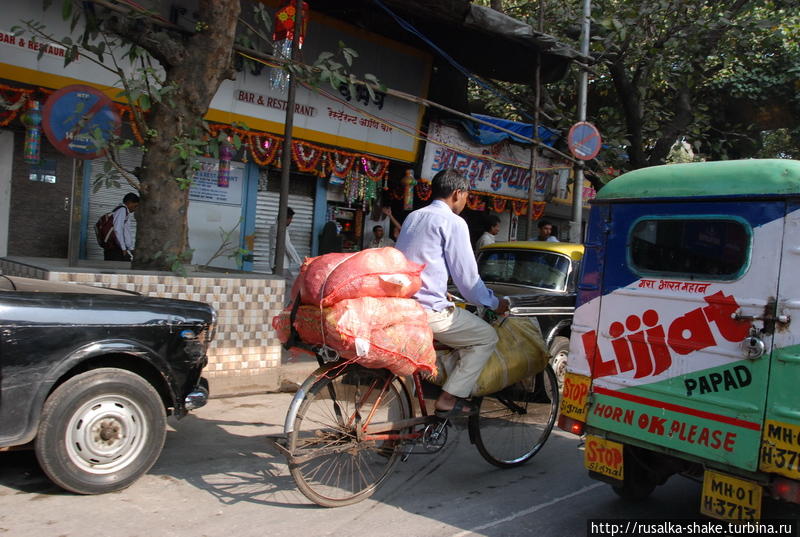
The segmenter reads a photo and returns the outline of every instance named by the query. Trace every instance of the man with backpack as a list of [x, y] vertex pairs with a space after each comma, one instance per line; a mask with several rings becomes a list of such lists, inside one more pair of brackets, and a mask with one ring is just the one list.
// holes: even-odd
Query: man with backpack
[[[98, 237], [104, 250], [104, 259], [108, 261], [132, 261], [134, 245], [130, 224], [131, 215], [137, 208], [139, 204], [139, 196], [133, 193], [129, 193], [124, 196], [122, 205], [115, 208], [110, 214], [112, 218], [113, 227], [102, 221], [108, 216], [101, 217], [97, 225], [100, 234]], [[104, 224], [109, 229], [104, 232], [100, 229]]]

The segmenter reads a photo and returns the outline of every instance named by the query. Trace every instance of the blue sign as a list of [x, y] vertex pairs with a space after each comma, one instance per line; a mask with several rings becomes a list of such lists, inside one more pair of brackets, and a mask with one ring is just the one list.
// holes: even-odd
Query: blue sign
[[49, 97], [44, 107], [42, 127], [50, 143], [65, 155], [81, 159], [93, 159], [103, 154], [105, 142], [110, 139], [120, 126], [120, 119], [111, 100], [104, 94], [92, 87], [83, 85], [72, 85], [60, 89]]
[[568, 134], [568, 146], [573, 156], [581, 160], [590, 160], [596, 157], [600, 150], [602, 145], [602, 140], [598, 129], [590, 123], [586, 122], [579, 122], [572, 126]]

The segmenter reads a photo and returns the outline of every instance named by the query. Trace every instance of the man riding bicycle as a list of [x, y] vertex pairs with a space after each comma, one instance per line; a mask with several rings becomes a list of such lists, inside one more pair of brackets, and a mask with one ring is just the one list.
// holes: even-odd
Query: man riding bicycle
[[422, 287], [415, 297], [426, 310], [428, 321], [436, 340], [459, 351], [459, 360], [446, 382], [435, 404], [436, 415], [448, 418], [473, 415], [477, 409], [467, 400], [484, 366], [495, 349], [498, 339], [495, 329], [479, 317], [461, 308], [456, 308], [447, 295], [448, 275], [468, 302], [490, 308], [500, 315], [508, 310], [508, 299], [496, 297], [481, 279], [472, 250], [467, 223], [459, 215], [467, 203], [469, 182], [462, 174], [454, 170], [443, 170], [435, 175], [431, 185], [433, 201], [430, 205], [409, 214], [403, 224], [395, 246], [411, 261], [426, 265], [421, 275]]

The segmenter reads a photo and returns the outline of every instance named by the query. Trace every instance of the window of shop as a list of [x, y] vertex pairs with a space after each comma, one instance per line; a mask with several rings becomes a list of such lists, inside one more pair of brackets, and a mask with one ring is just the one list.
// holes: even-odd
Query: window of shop
[[735, 219], [724, 219], [717, 217], [700, 218], [642, 219], [634, 224], [629, 243], [629, 263], [639, 274], [723, 280], [735, 279], [745, 272], [748, 264], [752, 233], [748, 223]]

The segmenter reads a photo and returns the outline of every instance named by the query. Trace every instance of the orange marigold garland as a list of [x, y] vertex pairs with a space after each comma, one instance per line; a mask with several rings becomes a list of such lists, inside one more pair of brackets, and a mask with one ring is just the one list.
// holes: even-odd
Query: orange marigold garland
[[416, 194], [418, 198], [423, 201], [426, 201], [430, 199], [432, 193], [431, 182], [424, 179], [419, 179], [415, 187]]
[[278, 148], [281, 142], [275, 137], [265, 134], [253, 134], [249, 137], [250, 141], [249, 147], [251, 156], [258, 165], [264, 167], [273, 163], [278, 152]]
[[331, 173], [339, 177], [343, 178], [349, 175], [356, 161], [356, 155], [350, 153], [335, 151], [328, 151], [327, 160], [331, 170]]
[[486, 202], [484, 198], [476, 194], [471, 193], [468, 195], [467, 206], [468, 208], [475, 211], [484, 211], [486, 208]]
[[513, 214], [517, 216], [521, 216], [526, 214], [528, 209], [528, 202], [524, 200], [512, 200], [512, 208]]
[[492, 209], [494, 212], [501, 213], [506, 210], [508, 200], [503, 198], [493, 198], [492, 203]]
[[292, 157], [297, 166], [299, 171], [309, 173], [317, 173], [317, 167], [325, 151], [321, 147], [301, 141], [293, 141], [292, 146]]
[[32, 97], [33, 90], [28, 90], [15, 88], [8, 86], [0, 85], [0, 96], [6, 104], [6, 108], [0, 110], [0, 126], [6, 126], [17, 117], [19, 111], [23, 109], [26, 100]]
[[389, 160], [381, 159], [374, 157], [368, 157], [364, 156], [361, 159], [363, 169], [366, 175], [373, 181], [381, 181], [388, 170]]
[[532, 220], [538, 220], [543, 215], [546, 203], [547, 202], [533, 202], [532, 213]]

